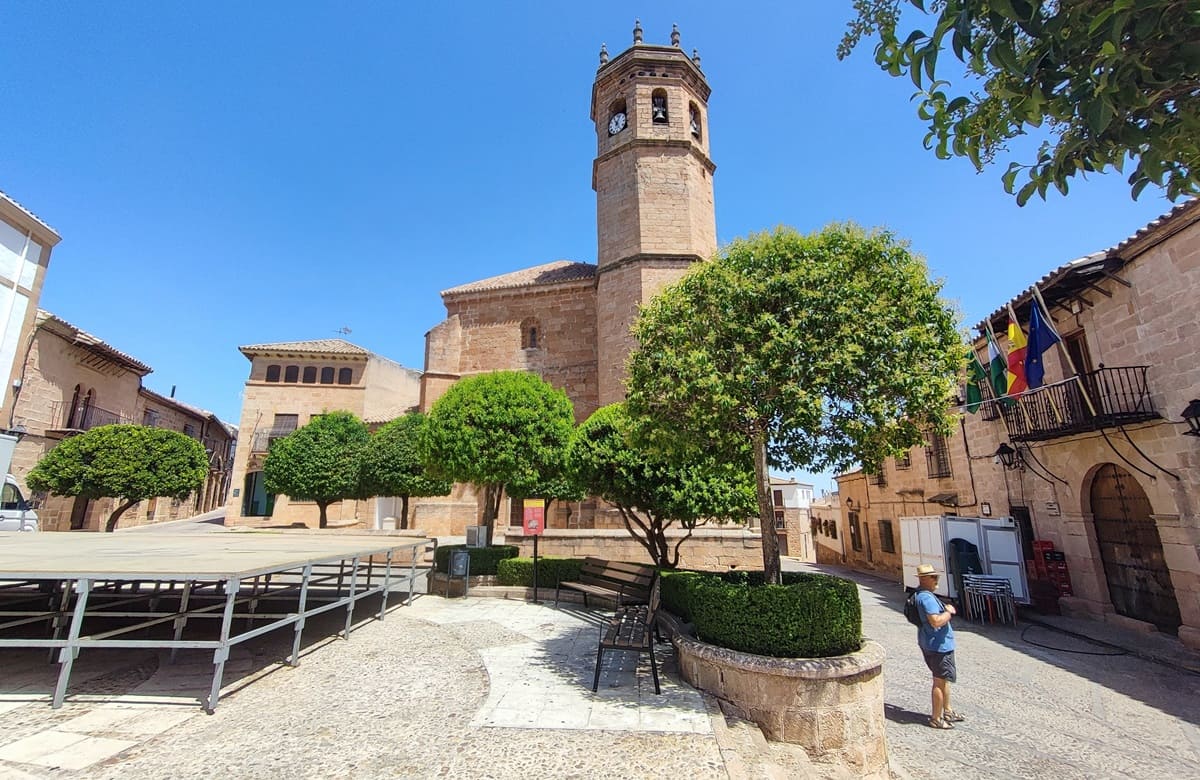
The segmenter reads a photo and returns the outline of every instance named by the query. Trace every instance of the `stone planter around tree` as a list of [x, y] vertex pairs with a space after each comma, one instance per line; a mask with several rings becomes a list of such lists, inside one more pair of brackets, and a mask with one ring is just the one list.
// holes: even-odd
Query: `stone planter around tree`
[[859, 652], [828, 658], [775, 658], [730, 650], [701, 642], [677, 623], [667, 626], [673, 633], [681, 675], [690, 685], [718, 697], [740, 715], [758, 724], [769, 739], [802, 745], [812, 758], [838, 760], [868, 779], [889, 777], [885, 729], [882, 666], [885, 654], [881, 644], [865, 639]]

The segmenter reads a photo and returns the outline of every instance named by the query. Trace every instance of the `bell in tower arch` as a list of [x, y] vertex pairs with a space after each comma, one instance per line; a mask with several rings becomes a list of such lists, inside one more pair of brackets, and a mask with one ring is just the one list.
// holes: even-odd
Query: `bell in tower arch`
[[652, 121], [657, 124], [664, 124], [668, 123], [667, 98], [665, 91], [661, 90], [656, 90], [652, 96]]

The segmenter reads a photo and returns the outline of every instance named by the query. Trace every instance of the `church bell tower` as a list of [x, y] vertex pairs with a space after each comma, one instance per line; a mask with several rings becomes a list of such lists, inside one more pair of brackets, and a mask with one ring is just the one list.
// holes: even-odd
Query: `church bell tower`
[[597, 194], [598, 251], [597, 256], [597, 343], [599, 404], [604, 405], [624, 399], [625, 360], [636, 344], [630, 330], [640, 306], [685, 274], [691, 263], [710, 258], [717, 250], [712, 176], [716, 166], [709, 157], [707, 102], [710, 92], [695, 49], [690, 57], [681, 49], [678, 29], [673, 27], [670, 46], [644, 44], [640, 21], [634, 27], [633, 46], [611, 59], [603, 46], [592, 94], [591, 115], [597, 134], [597, 155], [593, 167], [593, 188]]

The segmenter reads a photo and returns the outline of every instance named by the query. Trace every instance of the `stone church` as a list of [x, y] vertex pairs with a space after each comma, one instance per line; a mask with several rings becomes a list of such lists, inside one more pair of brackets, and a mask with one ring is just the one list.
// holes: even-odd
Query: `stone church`
[[[717, 249], [713, 191], [714, 164], [709, 155], [708, 110], [709, 87], [695, 52], [689, 57], [681, 48], [677, 28], [668, 46], [645, 44], [640, 24], [635, 27], [633, 46], [611, 59], [603, 48], [590, 102], [597, 149], [591, 178], [597, 204], [597, 263], [561, 260], [461, 285], [442, 292], [447, 318], [428, 332], [419, 408], [427, 412], [452, 383], [465, 376], [499, 370], [527, 370], [568, 393], [580, 423], [600, 407], [624, 398], [625, 359], [635, 344], [630, 330], [640, 306]], [[460, 532], [461, 518], [474, 516], [474, 496], [459, 489], [448, 499], [422, 500], [416, 510], [415, 525], [429, 533]], [[549, 527], [609, 525], [588, 502], [552, 510]]]

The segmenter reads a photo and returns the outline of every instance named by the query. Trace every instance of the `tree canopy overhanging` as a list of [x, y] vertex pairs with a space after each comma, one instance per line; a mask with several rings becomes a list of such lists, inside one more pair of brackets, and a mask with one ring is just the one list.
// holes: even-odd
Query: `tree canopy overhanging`
[[[1003, 177], [1004, 188], [1023, 206], [1034, 193], [1044, 198], [1051, 185], [1066, 195], [1070, 178], [1091, 172], [1123, 171], [1129, 157], [1136, 164], [1128, 179], [1134, 199], [1151, 183], [1165, 188], [1168, 198], [1200, 194], [1200, 6], [1178, 0], [1075, 0], [1071, 2], [1017, 0], [853, 0], [856, 16], [838, 48], [838, 58], [845, 58], [864, 37], [879, 35], [874, 57], [881, 68], [893, 76], [909, 76], [918, 89], [918, 115], [930, 125], [924, 144], [941, 158], [968, 157], [979, 171], [1007, 147], [1008, 142], [1045, 124], [1049, 135], [1032, 162], [1012, 162]], [[978, 92], [947, 82], [946, 47], [966, 69], [965, 83], [979, 85]], [[916, 9], [932, 28], [901, 31], [902, 11]]]
[[696, 266], [682, 281], [664, 291], [645, 308], [633, 329], [641, 347], [630, 358], [628, 404], [638, 438], [679, 460], [712, 454], [732, 463], [753, 454], [764, 546], [764, 566], [770, 579], [777, 575], [779, 562], [767, 468], [820, 470], [860, 463], [870, 472], [886, 457], [923, 442], [928, 430], [949, 431], [948, 403], [964, 358], [955, 315], [939, 297], [940, 285], [930, 280], [924, 262], [890, 233], [837, 224], [809, 236], [785, 228], [734, 242], [713, 261]]
[[137, 425], [108, 425], [94, 428], [66, 439], [45, 454], [27, 476], [26, 483], [32, 490], [90, 499], [113, 498], [118, 502], [106, 522], [104, 530], [110, 532], [115, 529], [122, 514], [140, 501], [157, 497], [183, 499], [201, 487], [208, 473], [208, 455], [198, 441], [180, 432]]

